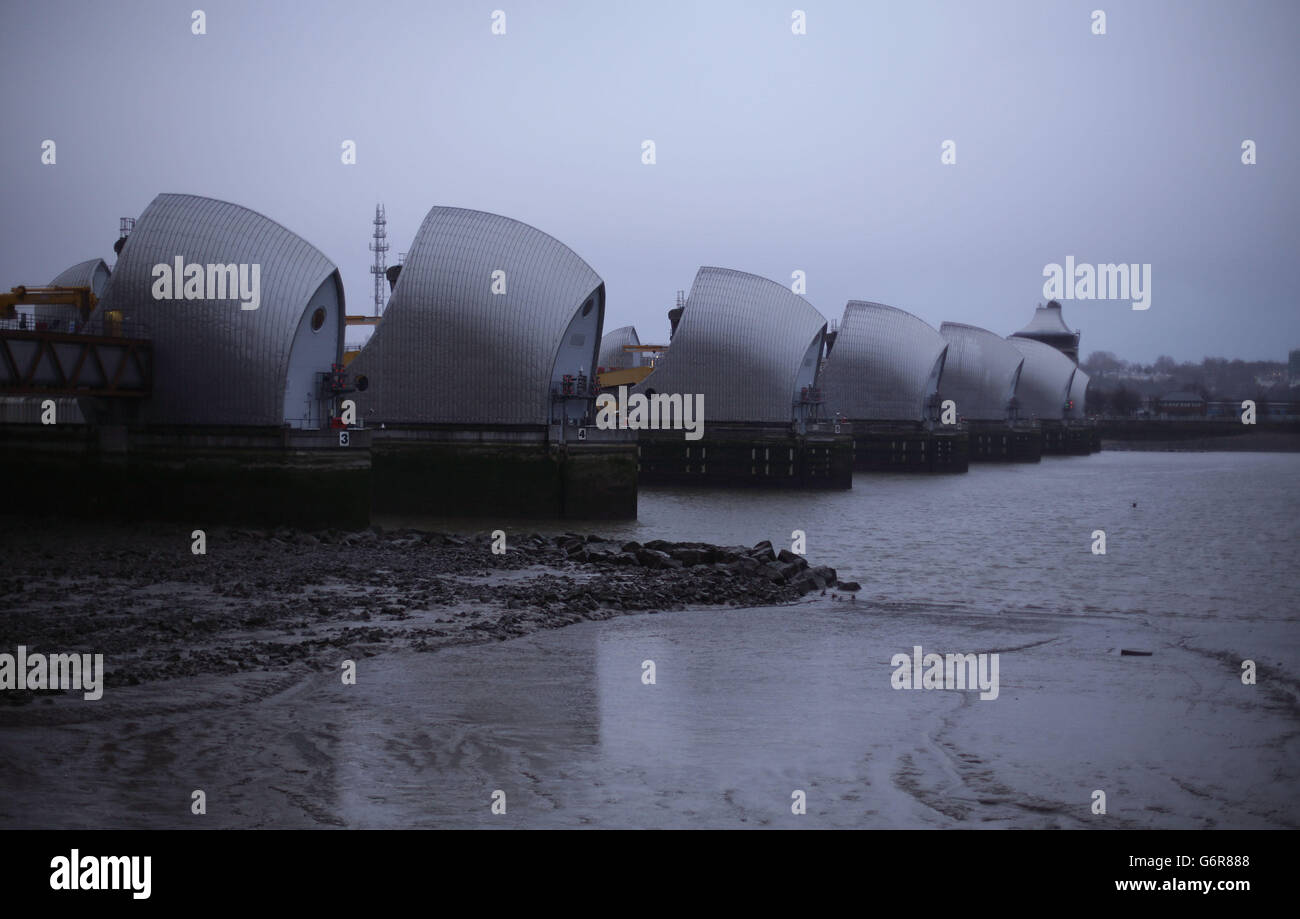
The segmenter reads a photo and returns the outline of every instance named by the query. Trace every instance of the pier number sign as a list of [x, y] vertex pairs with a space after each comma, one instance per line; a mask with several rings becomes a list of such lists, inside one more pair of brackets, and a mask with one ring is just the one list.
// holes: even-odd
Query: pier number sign
[[350, 432], [346, 430], [341, 430], [338, 435], [339, 441], [339, 446], [346, 447], [350, 445]]

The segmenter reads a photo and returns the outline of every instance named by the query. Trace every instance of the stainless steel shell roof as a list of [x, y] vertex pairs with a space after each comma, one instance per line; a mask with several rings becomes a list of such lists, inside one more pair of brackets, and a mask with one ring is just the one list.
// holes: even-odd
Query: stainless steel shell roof
[[1016, 393], [1020, 417], [1024, 419], [1062, 420], [1076, 366], [1067, 356], [1052, 346], [1030, 339], [1012, 336], [1007, 339], [1025, 358]]
[[[196, 424], [279, 425], [284, 421], [284, 394], [292, 343], [313, 294], [332, 276], [338, 288], [338, 306], [343, 307], [342, 283], [335, 265], [312, 245], [264, 215], [231, 203], [193, 195], [159, 194], [142, 213], [121, 252], [99, 311], [119, 309], [130, 323], [140, 325], [154, 343], [154, 394], [141, 405], [141, 420], [157, 423]], [[172, 262], [180, 255], [187, 263], [260, 264], [260, 308], [244, 311], [237, 300], [170, 300], [153, 298], [153, 265]], [[344, 309], [337, 309], [337, 328], [324, 330], [337, 337], [334, 360], [341, 360]]]
[[[436, 206], [428, 212], [413, 241], [382, 321], [348, 369], [352, 379], [367, 386], [354, 396], [365, 424], [544, 424], [548, 421], [551, 375], [571, 319], [590, 300], [604, 321], [604, 283], [592, 268], [564, 244], [536, 228], [504, 216], [473, 210]], [[585, 372], [594, 377], [599, 344], [599, 323], [589, 343]], [[493, 272], [504, 271], [505, 294], [492, 293]]]
[[87, 286], [91, 288], [97, 298], [102, 296], [110, 277], [110, 271], [104, 260], [99, 258], [94, 258], [69, 267], [59, 274], [50, 282], [50, 286]]
[[942, 378], [942, 397], [955, 401], [957, 413], [966, 420], [1002, 421], [1007, 419], [1009, 402], [1014, 395], [1025, 357], [1014, 346], [997, 334], [981, 328], [963, 324], [946, 322], [941, 325], [940, 334], [950, 343]]
[[640, 343], [635, 327], [629, 325], [611, 331], [605, 334], [602, 339], [597, 365], [610, 370], [627, 369], [641, 366], [641, 355], [623, 350], [625, 345], [639, 345]]
[[1090, 381], [1089, 375], [1080, 368], [1076, 368], [1070, 387], [1069, 397], [1073, 405], [1071, 417], [1084, 419], [1086, 411], [1086, 400], [1087, 388]]
[[[61, 272], [50, 282], [50, 286], [90, 287], [96, 298], [102, 298], [110, 277], [110, 271], [103, 259], [96, 258], [75, 264]], [[65, 305], [38, 305], [33, 307], [33, 316], [38, 321], [67, 320], [69, 327], [77, 323], [81, 318], [77, 307]]]
[[824, 388], [829, 409], [851, 420], [924, 420], [926, 402], [938, 380], [936, 368], [941, 366], [948, 343], [936, 330], [912, 314], [883, 304], [861, 301], [848, 301], [832, 351], [826, 361]]
[[[683, 314], [666, 353], [657, 360], [655, 369], [636, 390], [664, 393], [703, 394], [706, 422], [787, 422], [792, 421], [795, 383], [815, 341], [819, 346], [826, 329], [826, 320], [812, 305], [783, 285], [753, 274], [716, 267], [701, 267], [696, 275]], [[813, 366], [809, 375], [814, 379], [818, 369]]]

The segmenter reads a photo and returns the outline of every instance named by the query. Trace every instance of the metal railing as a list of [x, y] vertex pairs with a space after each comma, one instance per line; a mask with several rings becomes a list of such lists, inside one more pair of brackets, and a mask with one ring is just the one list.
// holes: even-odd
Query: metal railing
[[85, 322], [54, 318], [50, 319], [39, 319], [27, 314], [21, 314], [13, 319], [0, 319], [0, 330], [110, 338], [149, 339], [151, 334], [147, 326], [141, 322], [129, 319], [115, 319], [107, 317], [95, 317]]

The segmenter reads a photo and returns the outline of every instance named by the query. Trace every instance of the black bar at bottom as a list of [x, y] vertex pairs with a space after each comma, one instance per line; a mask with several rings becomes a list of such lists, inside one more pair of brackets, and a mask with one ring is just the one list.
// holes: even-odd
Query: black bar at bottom
[[[538, 905], [557, 896], [556, 904], [586, 900], [634, 906], [643, 896], [667, 906], [660, 897], [679, 887], [701, 888], [736, 901], [786, 892], [822, 900], [836, 890], [858, 903], [958, 904], [976, 893], [985, 904], [1041, 906], [1045, 895], [1059, 903], [1164, 904], [1180, 909], [1194, 902], [1224, 909], [1284, 897], [1291, 887], [1281, 877], [1290, 838], [1280, 832], [1240, 831], [1056, 832], [830, 831], [815, 835], [722, 832], [578, 833], [379, 831], [58, 831], [6, 831], [0, 844], [0, 877], [6, 905], [35, 901], [78, 906], [144, 904], [213, 906], [287, 903], [297, 908], [371, 906], [413, 895], [434, 909], [458, 889], [498, 905], [512, 892]], [[88, 883], [111, 885], [116, 880], [118, 889], [85, 889]], [[74, 849], [78, 865], [75, 883], [70, 870]]]

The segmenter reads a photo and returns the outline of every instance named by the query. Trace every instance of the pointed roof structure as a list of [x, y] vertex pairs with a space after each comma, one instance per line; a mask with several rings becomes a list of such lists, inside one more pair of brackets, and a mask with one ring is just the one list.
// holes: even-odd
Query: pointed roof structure
[[1039, 341], [1055, 348], [1065, 354], [1077, 364], [1078, 360], [1081, 332], [1072, 330], [1064, 323], [1061, 304], [1055, 300], [1051, 300], [1045, 305], [1038, 306], [1030, 322], [1020, 331], [1013, 333], [1012, 337], [1024, 338]]

